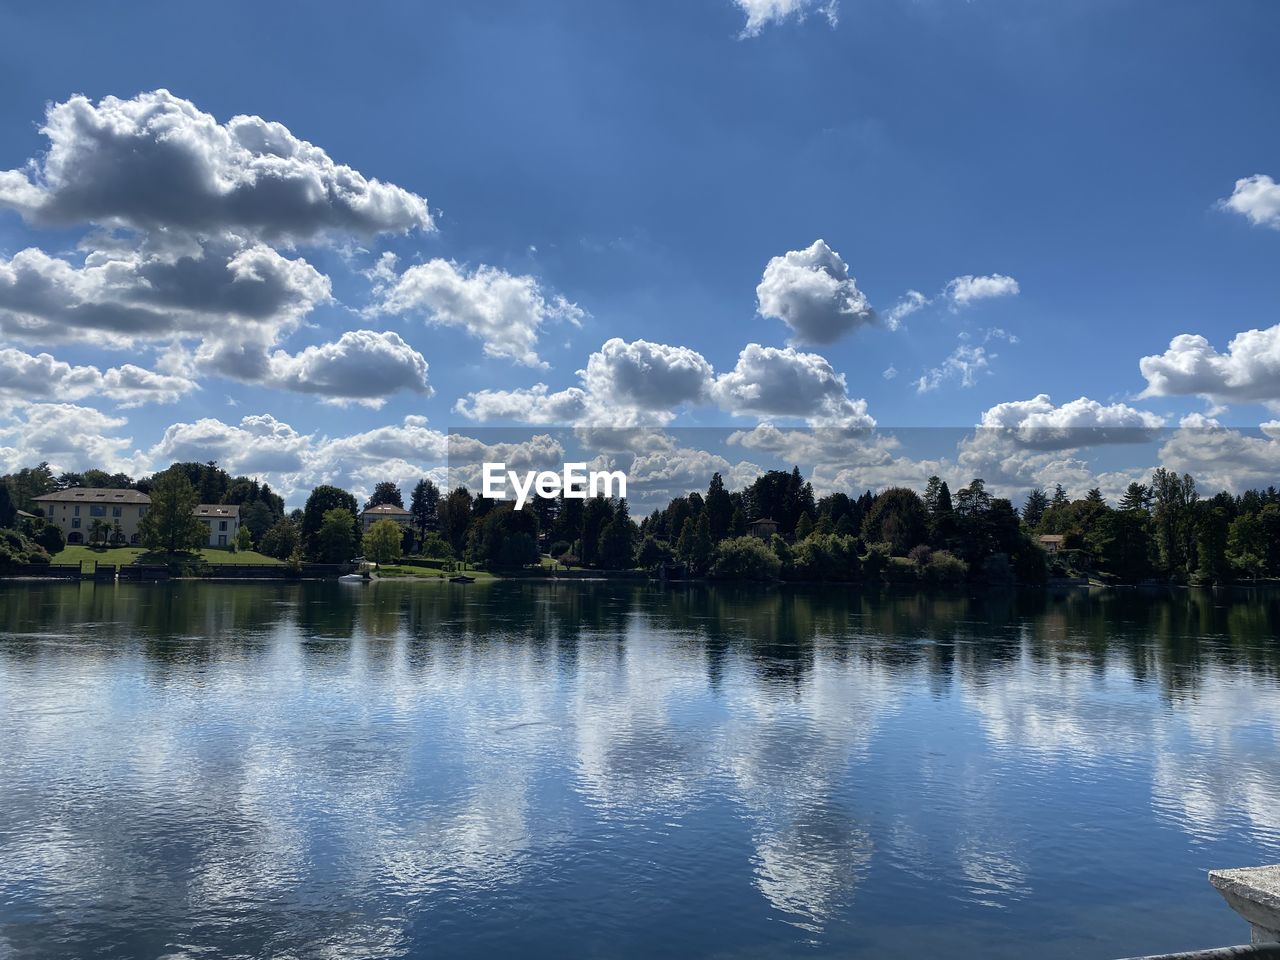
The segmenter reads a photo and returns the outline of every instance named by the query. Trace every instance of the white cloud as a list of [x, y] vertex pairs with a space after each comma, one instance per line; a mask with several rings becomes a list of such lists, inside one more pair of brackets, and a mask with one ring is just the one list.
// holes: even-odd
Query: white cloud
[[639, 414], [655, 414], [659, 420], [669, 419], [673, 409], [683, 404], [698, 404], [706, 399], [712, 383], [713, 370], [709, 362], [699, 353], [687, 347], [666, 345], [642, 340], [627, 342], [619, 338], [612, 338], [588, 358], [586, 369], [579, 372], [590, 400], [591, 418], [596, 421], [621, 426], [634, 425]]
[[531, 366], [546, 366], [534, 350], [543, 325], [553, 321], [565, 321], [578, 325], [586, 313], [562, 296], [547, 297], [535, 277], [513, 275], [495, 267], [482, 265], [469, 273], [455, 262], [438, 259], [410, 267], [397, 277], [388, 258], [384, 257], [375, 269], [382, 297], [375, 310], [382, 313], [422, 315], [429, 323], [460, 328], [482, 341], [486, 355], [510, 359]]
[[758, 309], [762, 316], [779, 319], [790, 327], [797, 343], [826, 344], [873, 320], [875, 316], [865, 295], [859, 290], [844, 261], [820, 238], [806, 249], [788, 252], [769, 261], [757, 289]]
[[838, 5], [836, 0], [734, 0], [735, 4], [746, 14], [747, 19], [742, 31], [742, 37], [756, 37], [767, 24], [784, 22], [789, 19], [803, 20], [809, 12], [816, 11], [826, 18], [832, 27], [836, 26]]
[[68, 403], [28, 403], [17, 406], [10, 424], [0, 427], [0, 460], [5, 473], [48, 460], [55, 473], [96, 468], [111, 471], [133, 471], [136, 461], [125, 454], [132, 442], [130, 438], [118, 436], [114, 432], [127, 424], [126, 418], [111, 416], [91, 408]]
[[470, 419], [480, 421], [504, 419], [533, 424], [571, 424], [580, 419], [587, 409], [587, 393], [580, 388], [572, 387], [552, 393], [546, 384], [539, 383], [528, 389], [498, 390], [483, 390], [471, 393], [455, 402], [454, 411]]
[[200, 341], [200, 357], [206, 368], [245, 380], [261, 376], [266, 366], [265, 349], [293, 328], [312, 307], [330, 299], [330, 281], [302, 259], [287, 259], [262, 243], [238, 248], [219, 243], [200, 245], [177, 253], [111, 249], [90, 252], [80, 267], [35, 248], [24, 249], [8, 260], [0, 259], [0, 330], [12, 338], [43, 343], [84, 342], [116, 349], [133, 349], [140, 343], [192, 338]]
[[1269, 176], [1260, 174], [1236, 180], [1232, 195], [1219, 203], [1224, 208], [1248, 218], [1252, 224], [1280, 229], [1280, 186]]
[[366, 177], [351, 167], [335, 163], [321, 148], [293, 136], [285, 126], [254, 116], [236, 116], [223, 125], [190, 102], [159, 89], [126, 100], [108, 96], [95, 104], [81, 95], [49, 107], [41, 132], [49, 139], [49, 149], [22, 171], [0, 173], [0, 204], [11, 206], [34, 224], [62, 226], [88, 222], [147, 230], [174, 230], [210, 236], [231, 232], [281, 240], [306, 240], [329, 234], [398, 232], [434, 226], [425, 200], [407, 190]]
[[1200, 395], [1220, 401], [1280, 401], [1280, 324], [1263, 330], [1252, 329], [1238, 334], [1229, 342], [1227, 352], [1219, 353], [1204, 336], [1185, 334], [1174, 337], [1164, 354], [1144, 357], [1140, 360], [1140, 369], [1148, 384], [1142, 396]]
[[1280, 422], [1269, 421], [1260, 425], [1261, 436], [1250, 436], [1238, 430], [1223, 427], [1217, 420], [1193, 413], [1183, 419], [1168, 441], [1160, 448], [1160, 462], [1172, 470], [1189, 473], [1195, 478], [1202, 492], [1209, 493], [1224, 490], [1237, 493], [1249, 488], [1274, 485], [1280, 472]]
[[1102, 444], [1148, 442], [1165, 424], [1163, 417], [1119, 403], [1104, 405], [1097, 401], [1082, 397], [1056, 407], [1047, 394], [1040, 394], [1031, 399], [1001, 403], [986, 410], [981, 416], [981, 429], [1001, 431], [1022, 446], [1041, 449], [1071, 449]]
[[206, 418], [190, 423], [174, 423], [167, 428], [159, 441], [148, 450], [148, 457], [158, 469], [174, 461], [216, 461], [229, 471], [251, 474], [269, 473], [279, 476], [299, 473], [304, 470], [313, 437], [299, 433], [292, 427], [268, 414], [246, 416], [236, 425], [227, 424], [215, 418]]
[[948, 282], [944, 290], [944, 295], [954, 307], [965, 307], [979, 300], [1018, 295], [1020, 291], [1019, 283], [1013, 278], [998, 273], [986, 276], [965, 275], [957, 277]]
[[906, 294], [889, 310], [885, 316], [886, 325], [892, 330], [898, 330], [904, 319], [929, 305], [932, 301], [917, 290], [908, 290]]
[[975, 385], [978, 374], [989, 372], [990, 363], [997, 355], [988, 353], [985, 347], [962, 343], [938, 366], [928, 369], [915, 383], [917, 393], [924, 393], [937, 389], [945, 382], [956, 379], [964, 388]]
[[14, 348], [2, 348], [0, 352], [0, 397], [13, 401], [55, 399], [63, 401], [73, 401], [96, 396], [106, 397], [122, 407], [132, 407], [151, 402], [169, 404], [195, 388], [195, 384], [184, 377], [161, 374], [130, 364], [103, 371], [92, 365], [77, 366], [59, 360], [47, 353], [33, 355]]
[[741, 351], [734, 369], [716, 379], [712, 392], [722, 408], [736, 415], [802, 418], [812, 425], [823, 424], [853, 428], [872, 427], [876, 422], [868, 415], [866, 400], [850, 398], [844, 374], [838, 374], [826, 359], [817, 354], [800, 352], [791, 347], [781, 349], [750, 343]]
[[319, 395], [339, 403], [352, 402], [375, 408], [382, 406], [388, 395], [403, 390], [428, 396], [434, 392], [427, 381], [428, 365], [424, 357], [393, 332], [355, 330], [344, 332], [337, 341], [308, 347], [294, 356], [278, 350], [270, 359], [269, 383], [282, 389]]
[[713, 474], [719, 471], [729, 490], [740, 489], [748, 485], [765, 471], [762, 467], [746, 461], [732, 463], [722, 456], [703, 450], [684, 447], [675, 447], [639, 455], [634, 458], [628, 471], [628, 484], [635, 484], [637, 501], [664, 507], [670, 498], [696, 490], [705, 491]]

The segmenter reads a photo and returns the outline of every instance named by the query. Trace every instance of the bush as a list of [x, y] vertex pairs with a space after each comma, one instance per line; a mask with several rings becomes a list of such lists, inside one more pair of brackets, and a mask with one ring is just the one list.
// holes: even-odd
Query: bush
[[797, 545], [794, 550], [793, 565], [793, 574], [797, 579], [818, 581], [841, 582], [856, 580], [859, 575], [860, 567], [854, 538], [830, 534], [824, 535], [815, 533]]
[[952, 585], [964, 582], [968, 575], [968, 565], [963, 560], [946, 550], [931, 553], [922, 570], [922, 574], [927, 582], [940, 585]]
[[919, 567], [923, 568], [928, 564], [933, 551], [931, 547], [926, 544], [921, 544], [911, 549], [907, 556], [914, 563]]
[[552, 557], [557, 558], [572, 551], [572, 546], [568, 541], [560, 540], [553, 543], [548, 551]]
[[890, 561], [890, 546], [886, 543], [874, 543], [869, 545], [867, 553], [862, 560], [862, 570], [864, 578], [868, 580], [882, 579]]
[[50, 557], [43, 547], [14, 529], [0, 530], [0, 565], [13, 565], [46, 564], [50, 562]]
[[773, 580], [778, 578], [782, 563], [778, 556], [759, 538], [746, 536], [723, 540], [715, 549], [709, 574], [714, 579], [757, 581]]
[[57, 554], [65, 548], [65, 538], [60, 528], [51, 523], [44, 523], [35, 532], [32, 540], [50, 554]]
[[423, 538], [419, 551], [420, 556], [436, 559], [453, 559], [453, 552], [451, 546], [437, 532], [429, 532]]

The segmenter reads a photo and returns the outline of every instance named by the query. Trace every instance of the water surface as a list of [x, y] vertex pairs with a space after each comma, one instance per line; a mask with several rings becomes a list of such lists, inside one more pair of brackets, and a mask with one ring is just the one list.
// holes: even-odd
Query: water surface
[[510, 583], [458, 586], [385, 582], [366, 587], [332, 584], [0, 584], [0, 957], [896, 957], [1106, 957], [1243, 942], [1248, 931], [1203, 879], [1206, 868], [1280, 862], [1280, 603], [1274, 595], [1195, 592], [925, 597], [823, 590]]

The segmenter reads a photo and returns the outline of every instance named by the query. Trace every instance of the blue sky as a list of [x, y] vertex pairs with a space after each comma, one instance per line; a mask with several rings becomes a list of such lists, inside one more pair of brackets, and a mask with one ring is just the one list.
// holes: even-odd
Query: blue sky
[[[168, 5], [17, 7], [0, 12], [8, 52], [0, 71], [0, 172], [0, 302], [0, 469], [43, 458], [67, 468], [116, 464], [137, 474], [200, 453], [299, 491], [323, 478], [365, 489], [380, 471], [401, 479], [441, 462], [435, 431], [516, 423], [537, 405], [525, 392], [488, 405], [468, 395], [545, 386], [560, 402], [534, 419], [561, 424], [753, 427], [761, 422], [817, 430], [977, 425], [996, 406], [1050, 396], [1035, 408], [1039, 427], [1111, 425], [1245, 431], [1210, 445], [1209, 465], [1237, 449], [1252, 480], [1279, 464], [1280, 336], [1277, 314], [1280, 187], [1253, 180], [1226, 206], [1242, 177], [1280, 176], [1280, 130], [1272, 120], [1280, 70], [1273, 55], [1280, 9], [1267, 3], [842, 0], [832, 10], [801, 0], [693, 0], [625, 3], [597, 2], [343, 5], [220, 5], [215, 12]], [[117, 197], [89, 199], [85, 180], [104, 174], [89, 128], [166, 89], [202, 130], [242, 115], [272, 122], [397, 195], [382, 220], [330, 209], [302, 226], [220, 208], [198, 223], [161, 214], [119, 184], [160, 191], [167, 175], [157, 166], [114, 172]], [[229, 343], [217, 290], [197, 288], [211, 303], [108, 335], [101, 286], [19, 254], [34, 249], [77, 270], [114, 258], [162, 265], [191, 252], [218, 270], [247, 249], [309, 268], [268, 326]], [[64, 145], [77, 150], [76, 183], [50, 187], [45, 114], [83, 95], [81, 121], [63, 127]], [[76, 309], [52, 319], [24, 297], [13, 258], [34, 276], [75, 289]], [[1088, 457], [1080, 445], [1004, 477], [1011, 489], [1054, 480], [1052, 462]], [[834, 255], [834, 301], [825, 315], [804, 286]], [[808, 396], [799, 406], [743, 399], [754, 391]], [[913, 290], [929, 302], [893, 325], [894, 310]], [[1014, 430], [1029, 414], [1005, 407], [990, 423]], [[1186, 333], [1207, 339], [1170, 351], [1170, 340]], [[1252, 329], [1260, 334], [1229, 354], [1231, 338]], [[778, 14], [744, 32], [751, 10]], [[938, 451], [961, 474], [964, 451]], [[748, 344], [770, 352], [742, 366]], [[1155, 465], [1145, 445], [1132, 469]], [[1045, 449], [1013, 437], [1011, 450]]]

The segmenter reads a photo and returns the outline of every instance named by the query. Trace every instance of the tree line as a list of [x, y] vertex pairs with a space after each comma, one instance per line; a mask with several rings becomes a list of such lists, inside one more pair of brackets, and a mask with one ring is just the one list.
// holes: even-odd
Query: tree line
[[[798, 468], [767, 471], [742, 490], [729, 491], [717, 472], [705, 491], [678, 496], [636, 523], [625, 499], [535, 499], [519, 512], [509, 503], [475, 496], [463, 485], [446, 492], [428, 477], [413, 485], [407, 505], [398, 484], [379, 482], [362, 507], [353, 493], [332, 485], [317, 486], [300, 509], [286, 512], [283, 500], [265, 482], [232, 476], [213, 463], [179, 463], [140, 481], [99, 471], [53, 476], [46, 463], [0, 478], [0, 525], [16, 535], [0, 544], [12, 563], [22, 554], [61, 549], [48, 525], [13, 523], [12, 512], [35, 507], [33, 497], [73, 485], [142, 489], [153, 497], [142, 533], [145, 546], [172, 553], [202, 545], [206, 529], [190, 515], [195, 503], [241, 504], [244, 546], [285, 561], [340, 563], [361, 555], [382, 564], [409, 555], [509, 570], [541, 563], [545, 554], [566, 566], [730, 579], [787, 579], [847, 582], [865, 579], [957, 583], [965, 580], [1043, 582], [1050, 576], [1088, 577], [1117, 582], [1219, 583], [1280, 577], [1280, 493], [1274, 488], [1200, 498], [1193, 477], [1159, 468], [1147, 484], [1133, 482], [1119, 502], [1110, 505], [1097, 488], [1073, 501], [1062, 488], [1030, 491], [1019, 510], [1009, 499], [993, 496], [980, 478], [953, 492], [944, 480], [932, 476], [921, 493], [905, 487], [817, 496]], [[408, 511], [407, 523], [383, 518], [364, 531], [359, 513], [385, 503]]]

